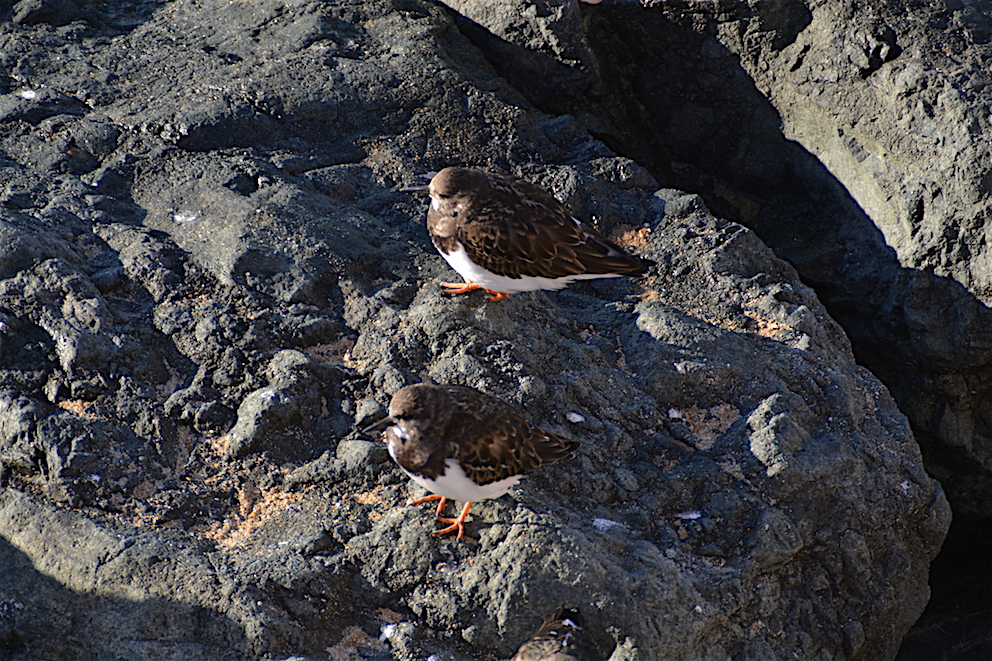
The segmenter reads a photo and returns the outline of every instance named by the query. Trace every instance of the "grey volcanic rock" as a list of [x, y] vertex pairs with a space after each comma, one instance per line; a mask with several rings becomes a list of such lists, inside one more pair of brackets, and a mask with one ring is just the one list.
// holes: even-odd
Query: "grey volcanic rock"
[[489, 3], [472, 0], [447, 0], [443, 3], [456, 12], [453, 16], [466, 36], [480, 44], [487, 57], [515, 88], [523, 90], [536, 105], [559, 114], [569, 112], [568, 104], [573, 99], [593, 96], [603, 93], [597, 61], [588, 44], [579, 5], [568, 0], [544, 0], [534, 3], [523, 0]]
[[922, 442], [930, 471], [944, 483], [957, 512], [970, 517], [992, 518], [992, 431], [988, 426], [988, 400], [992, 390], [992, 312], [992, 269], [984, 235], [990, 216], [992, 170], [989, 113], [992, 98], [987, 71], [991, 56], [989, 3], [967, 3], [937, 8], [922, 3], [880, 2], [867, 13], [853, 4], [840, 10], [831, 2], [811, 7], [810, 24], [785, 48], [763, 48], [769, 67], [746, 67], [782, 116], [784, 134], [815, 155], [846, 189], [896, 255], [875, 239], [875, 262], [888, 263], [874, 282], [864, 280], [848, 262], [862, 258], [864, 250], [832, 254], [824, 245], [794, 259], [813, 281], [835, 283], [837, 307], [852, 303], [858, 316], [880, 315], [885, 321], [856, 332], [860, 357], [891, 386]]
[[[931, 473], [942, 481], [957, 512], [974, 519], [992, 517], [992, 439], [987, 408], [992, 385], [992, 315], [989, 310], [992, 281], [985, 230], [989, 216], [992, 151], [990, 147], [988, 64], [992, 57], [989, 3], [860, 2], [695, 2], [636, 3], [618, 0], [583, 10], [587, 30], [582, 42], [588, 82], [572, 96], [565, 87], [551, 105], [543, 102], [547, 81], [518, 86], [529, 99], [545, 110], [567, 109], [609, 146], [649, 167], [661, 183], [703, 193], [716, 212], [744, 223], [795, 266], [851, 337], [857, 357], [887, 384], [913, 425]], [[504, 75], [515, 80], [516, 60], [496, 58], [500, 50], [477, 38]], [[502, 22], [493, 21], [492, 33], [501, 34]]]
[[[511, 655], [558, 603], [577, 604], [597, 645], [608, 658], [891, 658], [928, 599], [927, 571], [950, 522], [944, 492], [926, 473], [907, 420], [879, 381], [855, 362], [845, 334], [796, 274], [748, 229], [710, 214], [701, 198], [659, 185], [652, 173], [593, 138], [573, 116], [543, 114], [493, 69], [465, 34], [478, 29], [431, 2], [185, 3], [131, 6], [72, 4], [74, 22], [63, 23], [50, 11], [71, 3], [18, 3], [0, 32], [4, 85], [0, 172], [6, 240], [0, 243], [0, 480], [0, 643], [16, 658], [118, 657], [249, 658], [475, 659]], [[422, 226], [426, 202], [395, 191], [448, 164], [478, 165], [527, 175], [630, 249], [659, 263], [646, 279], [589, 282], [558, 293], [521, 294], [491, 305], [480, 295], [447, 298], [436, 283], [451, 276]], [[475, 386], [516, 404], [535, 422], [582, 442], [577, 458], [537, 471], [507, 496], [475, 507], [465, 544], [435, 537], [432, 513], [405, 504], [421, 492], [395, 467], [380, 444], [359, 434], [400, 387], [426, 378]], [[553, 2], [551, 18], [507, 24], [506, 37], [525, 24], [526, 44], [546, 57], [583, 59], [590, 51], [535, 28], [580, 30], [576, 6]], [[575, 85], [594, 97], [618, 81], [574, 66]]]

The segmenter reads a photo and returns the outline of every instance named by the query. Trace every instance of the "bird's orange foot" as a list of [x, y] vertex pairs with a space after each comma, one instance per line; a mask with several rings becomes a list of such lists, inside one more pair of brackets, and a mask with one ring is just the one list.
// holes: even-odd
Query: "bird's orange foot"
[[453, 283], [441, 282], [441, 286], [447, 289], [445, 293], [453, 295], [467, 293], [476, 290], [481, 289], [491, 294], [490, 301], [495, 301], [507, 298], [510, 294], [503, 292], [498, 292], [487, 289], [476, 283], [469, 282]]
[[436, 500], [440, 500], [440, 501], [436, 510], [436, 517], [440, 519], [444, 507], [447, 501], [446, 497], [437, 494], [433, 494], [417, 499], [410, 504], [414, 506], [422, 504], [422, 503]]
[[447, 282], [443, 282], [439, 284], [448, 290], [443, 293], [454, 295], [466, 293], [479, 289], [483, 289], [480, 284], [469, 282], [453, 283]]
[[443, 523], [452, 524], [447, 527], [434, 532], [435, 535], [444, 535], [458, 530], [456, 540], [461, 540], [464, 535], [464, 522], [467, 516], [472, 503], [471, 501], [466, 503], [460, 515], [456, 518], [445, 518], [438, 516], [437, 520]]

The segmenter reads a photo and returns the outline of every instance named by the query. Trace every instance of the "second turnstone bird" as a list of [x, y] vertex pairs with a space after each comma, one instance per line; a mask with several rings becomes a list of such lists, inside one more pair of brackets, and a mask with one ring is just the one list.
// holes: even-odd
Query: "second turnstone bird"
[[[523, 418], [507, 403], [472, 388], [455, 385], [416, 384], [401, 388], [391, 399], [388, 417], [366, 429], [366, 433], [385, 428], [384, 438], [391, 456], [407, 475], [434, 494], [414, 501], [414, 505], [433, 500], [440, 500], [436, 513], [437, 520], [451, 525], [434, 533], [440, 535], [458, 530], [458, 540], [464, 536], [464, 521], [473, 502], [499, 497], [508, 491], [524, 475], [547, 463], [572, 456], [579, 444], [534, 426]], [[441, 518], [441, 512], [448, 499], [466, 502], [458, 518]]]
[[509, 661], [601, 661], [602, 657], [597, 652], [594, 645], [583, 629], [583, 623], [581, 615], [577, 609], [563, 603], [549, 619], [545, 621], [532, 638], [521, 646], [516, 655]]
[[630, 254], [575, 218], [561, 202], [538, 186], [517, 177], [458, 167], [448, 167], [437, 173], [427, 186], [404, 188], [404, 192], [427, 192], [432, 200], [427, 217], [428, 231], [435, 245], [449, 265], [466, 280], [461, 283], [441, 283], [452, 295], [483, 288], [492, 295], [491, 300], [498, 300], [514, 293], [541, 290], [558, 290], [577, 280], [643, 275], [654, 262]]

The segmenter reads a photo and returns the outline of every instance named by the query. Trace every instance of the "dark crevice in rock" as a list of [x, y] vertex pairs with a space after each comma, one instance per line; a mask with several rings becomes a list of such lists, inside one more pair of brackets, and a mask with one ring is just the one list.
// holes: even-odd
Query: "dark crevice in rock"
[[973, 521], [954, 519], [943, 548], [930, 568], [931, 599], [927, 609], [905, 639], [897, 657], [897, 661], [983, 661], [989, 658], [989, 641], [992, 637], [992, 620], [986, 611], [974, 609], [974, 603], [987, 603], [992, 587], [992, 573], [974, 571], [972, 568], [984, 566], [992, 555], [992, 525], [987, 521]]

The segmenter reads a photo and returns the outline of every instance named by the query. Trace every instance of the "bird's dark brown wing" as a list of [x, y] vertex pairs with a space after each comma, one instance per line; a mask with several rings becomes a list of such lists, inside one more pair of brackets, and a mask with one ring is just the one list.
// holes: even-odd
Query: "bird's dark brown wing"
[[562, 604], [542, 625], [530, 640], [523, 644], [511, 661], [601, 661], [602, 656], [598, 654], [593, 643], [584, 631], [581, 616], [577, 609]]
[[457, 441], [457, 458], [469, 478], [482, 485], [532, 471], [544, 464], [572, 456], [579, 444], [575, 441], [563, 438], [534, 426], [519, 415], [511, 406], [500, 400], [468, 387], [445, 385], [455, 403], [457, 411], [448, 424], [445, 437]]
[[489, 194], [476, 200], [471, 216], [459, 224], [456, 236], [474, 262], [492, 272], [509, 277], [534, 276], [553, 278], [583, 274], [601, 274], [642, 275], [653, 262], [629, 254], [591, 228], [576, 221], [566, 207], [551, 195], [537, 186], [521, 179], [488, 173], [492, 189]]

